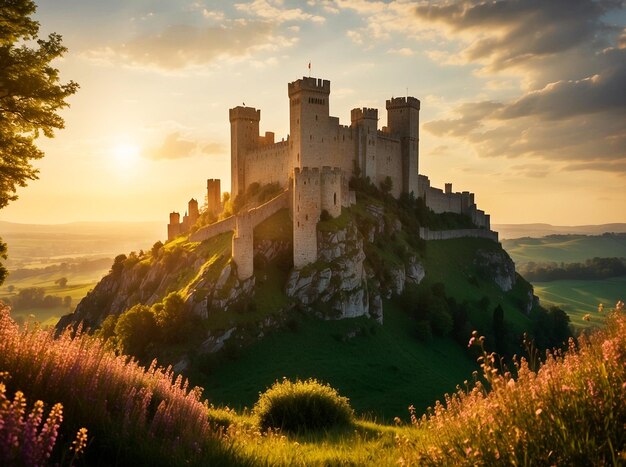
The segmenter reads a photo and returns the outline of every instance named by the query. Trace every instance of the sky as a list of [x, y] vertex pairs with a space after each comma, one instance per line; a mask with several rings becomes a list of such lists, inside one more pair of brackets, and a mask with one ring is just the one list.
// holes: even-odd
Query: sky
[[420, 173], [429, 176], [434, 187], [452, 181], [454, 191], [474, 191], [478, 207], [491, 214], [492, 223], [544, 223], [571, 225], [626, 222], [626, 2], [619, 0], [382, 1], [378, 0], [241, 0], [236, 2], [176, 0], [39, 0], [35, 17], [41, 24], [40, 37], [55, 31], [62, 35], [69, 52], [54, 65], [60, 69], [62, 82], [77, 81], [81, 88], [62, 113], [67, 127], [57, 132], [55, 138], [38, 140], [47, 157], [36, 163], [41, 178], [18, 190], [19, 199], [0, 211], [0, 220], [28, 223], [61, 223], [77, 221], [167, 221], [170, 211], [184, 211], [189, 198], [204, 199], [207, 178], [221, 178], [223, 191], [230, 188], [230, 131], [227, 109], [244, 104], [261, 109], [261, 132], [274, 131], [278, 140], [288, 137], [288, 82], [310, 75], [331, 80], [330, 113], [349, 125], [352, 107], [378, 107], [381, 127], [386, 124], [385, 99], [409, 94], [420, 99]]

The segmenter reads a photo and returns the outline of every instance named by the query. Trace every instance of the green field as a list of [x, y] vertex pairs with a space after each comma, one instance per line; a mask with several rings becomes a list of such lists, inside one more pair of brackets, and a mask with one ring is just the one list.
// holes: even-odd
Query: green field
[[[108, 272], [108, 268], [104, 270], [78, 273], [74, 272], [42, 272], [34, 276], [18, 279], [13, 279], [10, 274], [0, 289], [0, 300], [13, 299], [21, 289], [35, 287], [45, 288], [45, 294], [61, 297], [70, 296], [72, 300], [71, 307], [33, 308], [12, 311], [12, 316], [19, 321], [25, 320], [38, 322], [44, 326], [54, 326], [62, 315], [70, 313], [84, 296], [95, 287], [96, 283]], [[66, 277], [69, 281], [65, 287], [61, 287], [54, 282], [62, 277]], [[9, 291], [10, 287], [14, 287], [13, 293]]]
[[412, 403], [420, 412], [467, 379], [471, 379], [471, 373], [477, 368], [472, 355], [451, 339], [435, 339], [429, 343], [419, 343], [413, 332], [414, 324], [406, 314], [394, 307], [392, 303], [385, 302], [385, 324], [380, 325], [367, 318], [348, 319], [339, 321], [323, 321], [311, 318], [302, 320], [294, 331], [274, 332], [247, 350], [234, 361], [228, 361], [207, 375], [192, 375], [194, 383], [203, 385], [209, 402], [240, 408], [251, 407], [258, 398], [258, 394], [282, 377], [295, 378], [315, 377], [329, 383], [349, 398], [356, 411], [367, 413], [376, 407], [375, 417], [389, 420], [395, 416], [408, 419], [408, 408]]
[[573, 235], [555, 235], [538, 238], [523, 238], [511, 240], [503, 240], [502, 245], [517, 265], [530, 262], [555, 262], [559, 263], [582, 262], [593, 257], [626, 257], [626, 234], [609, 234], [597, 236]]
[[[614, 306], [617, 301], [626, 299], [626, 276], [601, 280], [588, 280], [584, 281], [572, 280], [566, 280], [534, 283], [535, 291], [544, 306], [552, 304], [559, 306], [568, 313], [573, 324], [578, 327], [587, 327], [600, 324], [603, 320], [603, 315], [598, 313], [598, 303], [603, 303], [607, 311]], [[582, 319], [586, 314], [590, 315], [590, 322]]]

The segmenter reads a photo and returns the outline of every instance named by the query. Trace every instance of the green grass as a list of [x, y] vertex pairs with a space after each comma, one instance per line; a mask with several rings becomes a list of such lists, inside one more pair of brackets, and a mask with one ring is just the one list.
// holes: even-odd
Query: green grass
[[[526, 288], [522, 282], [511, 291], [505, 294], [494, 282], [481, 279], [477, 270], [473, 265], [473, 259], [477, 249], [492, 251], [499, 249], [497, 243], [484, 239], [463, 238], [450, 240], [428, 241], [424, 261], [426, 273], [424, 281], [425, 286], [439, 282], [443, 282], [446, 287], [446, 294], [460, 301], [476, 302], [486, 296], [489, 300], [490, 309], [470, 312], [470, 321], [475, 325], [484, 329], [491, 326], [492, 320], [492, 311], [499, 303], [504, 308], [506, 322], [512, 325], [512, 329], [520, 334], [528, 329], [530, 325], [530, 320], [519, 308], [520, 301], [525, 300]], [[476, 278], [478, 286], [474, 285], [469, 281], [472, 277]]]
[[[65, 307], [43, 308], [31, 308], [13, 311], [13, 318], [20, 320], [36, 321], [45, 326], [54, 326], [62, 315], [70, 313], [80, 301], [97, 283], [108, 271], [108, 268], [100, 271], [86, 272], [79, 273], [70, 271], [62, 272], [42, 272], [34, 276], [18, 279], [12, 279], [10, 274], [0, 290], [0, 300], [6, 299], [10, 300], [16, 296], [20, 289], [34, 287], [45, 288], [45, 294], [61, 297], [72, 296], [72, 303], [70, 308]], [[68, 280], [68, 284], [64, 287], [59, 287], [54, 281], [65, 276]], [[15, 288], [13, 292], [9, 292], [10, 285]]]
[[559, 235], [537, 238], [525, 238], [501, 241], [503, 246], [516, 263], [535, 262], [581, 262], [594, 257], [626, 257], [626, 234], [616, 235], [586, 236], [582, 235]]
[[[535, 291], [544, 305], [553, 304], [562, 308], [570, 317], [572, 323], [579, 328], [599, 325], [605, 319], [598, 312], [598, 303], [603, 303], [606, 309], [613, 307], [618, 300], [624, 300], [626, 296], [626, 276], [599, 280], [565, 280], [546, 282], [534, 282]], [[591, 321], [582, 320], [587, 313], [591, 315]]]
[[294, 332], [284, 331], [273, 333], [251, 347], [235, 361], [227, 361], [205, 377], [194, 382], [205, 386], [205, 394], [211, 402], [239, 408], [252, 406], [258, 398], [258, 394], [283, 377], [304, 379], [313, 377], [330, 384], [350, 400], [352, 407], [359, 413], [370, 413], [380, 419], [388, 420], [396, 416], [408, 418], [408, 406], [412, 404], [422, 410], [431, 405], [447, 391], [453, 391], [456, 385], [469, 378], [476, 366], [467, 352], [450, 339], [435, 339], [427, 344], [420, 343], [413, 334], [414, 323], [391, 303], [385, 302], [385, 324], [381, 326], [366, 318], [349, 319], [338, 321], [323, 321], [305, 317]]

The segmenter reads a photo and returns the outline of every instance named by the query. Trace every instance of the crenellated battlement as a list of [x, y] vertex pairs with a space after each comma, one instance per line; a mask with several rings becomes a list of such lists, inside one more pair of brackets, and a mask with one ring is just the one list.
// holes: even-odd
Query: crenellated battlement
[[231, 123], [236, 120], [247, 120], [260, 121], [261, 115], [260, 117], [261, 111], [252, 107], [237, 106], [233, 108], [229, 109], [229, 117]]
[[392, 98], [386, 101], [386, 110], [410, 107], [420, 111], [420, 107], [421, 103], [417, 98], [410, 96], [407, 97], [402, 97]]
[[302, 91], [312, 91], [326, 94], [330, 94], [330, 81], [326, 80], [309, 77], [304, 77], [288, 84], [288, 94], [290, 98], [292, 95]]
[[351, 110], [351, 118], [352, 122], [364, 119], [378, 120], [378, 109], [374, 108], [367, 108], [356, 108]]

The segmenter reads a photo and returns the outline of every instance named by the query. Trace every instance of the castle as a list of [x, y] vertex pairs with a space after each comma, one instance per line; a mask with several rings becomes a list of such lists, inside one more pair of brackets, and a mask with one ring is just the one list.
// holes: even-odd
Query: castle
[[[283, 193], [263, 206], [206, 227], [193, 234], [192, 240], [198, 241], [226, 230], [234, 230], [233, 243], [233, 256], [241, 280], [252, 276], [253, 239], [252, 234], [254, 226], [280, 208], [289, 207], [292, 213], [294, 266], [297, 270], [317, 260], [317, 224], [323, 211], [334, 217], [341, 215], [341, 209], [355, 203], [355, 194], [349, 190], [348, 180], [354, 175], [368, 178], [377, 186], [390, 183], [390, 193], [396, 197], [404, 193], [423, 198], [428, 206], [436, 212], [455, 212], [469, 215], [478, 227], [489, 230], [490, 217], [476, 207], [473, 192], [453, 193], [451, 184], [446, 184], [445, 191], [431, 187], [428, 177], [419, 175], [419, 121], [420, 101], [414, 97], [392, 98], [386, 101], [387, 125], [378, 129], [378, 110], [373, 108], [356, 108], [351, 111], [351, 125], [341, 125], [338, 118], [329, 115], [330, 81], [308, 77], [304, 77], [288, 84], [290, 132], [286, 140], [275, 142], [274, 132], [259, 133], [261, 111], [251, 107], [238, 106], [229, 110], [231, 133], [231, 198], [242, 195], [251, 184], [277, 183], [284, 189]], [[176, 225], [181, 225], [179, 232], [185, 231], [185, 222], [178, 224], [178, 218], [171, 218], [168, 234], [176, 232]], [[188, 221], [193, 225], [190, 203]]]

